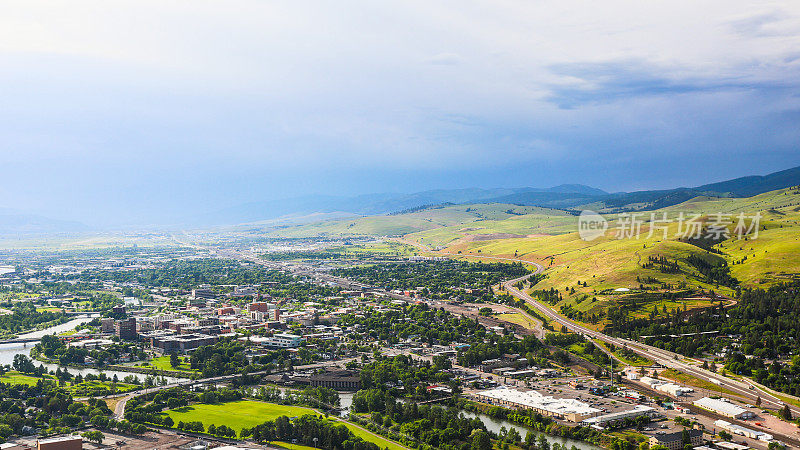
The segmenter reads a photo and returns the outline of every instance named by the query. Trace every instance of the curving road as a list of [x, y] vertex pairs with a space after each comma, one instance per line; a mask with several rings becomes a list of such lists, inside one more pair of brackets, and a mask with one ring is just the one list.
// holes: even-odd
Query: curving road
[[[553, 311], [552, 309], [536, 300], [526, 293], [515, 288], [514, 284], [529, 277], [525, 276], [504, 282], [503, 284], [508, 293], [524, 301], [552, 320], [564, 326], [571, 331], [620, 347], [625, 346], [640, 355], [666, 367], [675, 369], [703, 380], [707, 380], [721, 387], [725, 388], [754, 403], [757, 397], [761, 397], [762, 405], [770, 405], [776, 408], [784, 407], [784, 402], [770, 393], [754, 385], [732, 379], [699, 367], [700, 363], [673, 352], [668, 351], [627, 339], [613, 337], [575, 323]], [[790, 405], [793, 415], [797, 416], [800, 412], [798, 408]]]
[[[514, 287], [516, 283], [543, 272], [545, 268], [539, 263], [517, 258], [470, 254], [457, 254], [438, 250], [437, 254], [451, 256], [517, 262], [533, 265], [536, 269], [527, 275], [503, 282], [503, 286], [509, 294], [524, 301], [550, 319], [564, 326], [569, 330], [619, 347], [626, 346], [631, 350], [642, 356], [666, 367], [675, 369], [703, 380], [707, 380], [734, 393], [737, 396], [754, 403], [760, 396], [763, 407], [784, 408], [784, 402], [769, 392], [754, 384], [738, 381], [700, 367], [700, 362], [675, 353], [627, 339], [613, 337], [578, 324], [562, 316], [524, 292]], [[288, 269], [297, 274], [307, 274], [319, 279], [347, 286], [367, 287], [353, 281], [317, 272], [312, 268], [293, 267]], [[282, 265], [263, 261], [255, 256], [236, 251], [222, 250], [221, 255], [237, 259], [242, 259], [275, 268]], [[383, 291], [387, 296], [409, 300], [415, 300], [405, 296], [376, 289], [370, 289], [374, 291]], [[423, 244], [400, 240], [405, 243], [410, 244], [424, 251], [433, 251]], [[794, 417], [800, 416], [800, 408], [789, 405]]]
[[[738, 381], [703, 368], [700, 361], [687, 358], [682, 355], [661, 349], [628, 339], [613, 337], [578, 324], [562, 316], [513, 285], [532, 276], [544, 272], [544, 268], [541, 264], [517, 258], [498, 257], [440, 251], [436, 253], [452, 256], [493, 259], [524, 263], [534, 265], [537, 269], [530, 274], [504, 282], [503, 286], [508, 293], [535, 308], [546, 317], [564, 326], [569, 330], [619, 347], [626, 346], [633, 351], [642, 356], [666, 367], [675, 369], [703, 380], [707, 380], [724, 388], [753, 403], [760, 397], [762, 402], [762, 406], [771, 406], [777, 409], [784, 407], [785, 403], [777, 397], [754, 383]], [[789, 405], [794, 417], [800, 416], [800, 408]], [[424, 244], [413, 245], [411, 241], [402, 240], [403, 242], [424, 250]], [[725, 307], [731, 307], [735, 305], [735, 301]], [[426, 251], [433, 251], [429, 247]]]

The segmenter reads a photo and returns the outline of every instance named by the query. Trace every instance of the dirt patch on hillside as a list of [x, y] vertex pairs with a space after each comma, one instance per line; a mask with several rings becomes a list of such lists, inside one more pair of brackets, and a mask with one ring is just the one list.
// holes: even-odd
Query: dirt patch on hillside
[[491, 233], [489, 234], [480, 234], [468, 235], [463, 238], [463, 242], [485, 241], [492, 240], [502, 239], [523, 238], [528, 236], [508, 233]]

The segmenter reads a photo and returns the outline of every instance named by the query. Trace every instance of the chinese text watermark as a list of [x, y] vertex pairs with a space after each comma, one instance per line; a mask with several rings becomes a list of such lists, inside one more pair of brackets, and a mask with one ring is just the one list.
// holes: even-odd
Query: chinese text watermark
[[[673, 213], [663, 212], [637, 213], [619, 213], [613, 223], [614, 237], [618, 239], [637, 239], [641, 237], [666, 239], [670, 238], [696, 240], [703, 239], [718, 241], [730, 239], [734, 237], [739, 240], [746, 238], [755, 240], [758, 236], [761, 217], [761, 213], [749, 214], [716, 213], [703, 215], [696, 213], [677, 212]], [[583, 210], [578, 219], [579, 237], [585, 241], [591, 241], [603, 236], [612, 224], [609, 220], [594, 211]]]

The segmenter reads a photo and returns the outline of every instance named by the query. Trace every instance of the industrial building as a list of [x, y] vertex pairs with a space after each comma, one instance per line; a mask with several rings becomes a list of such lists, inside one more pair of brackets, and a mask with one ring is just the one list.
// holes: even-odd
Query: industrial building
[[642, 416], [654, 417], [656, 414], [656, 410], [651, 407], [643, 405], [636, 405], [632, 410], [616, 412], [589, 418], [582, 421], [582, 425], [591, 426], [595, 425], [599, 427], [604, 427], [609, 423], [630, 418], [634, 418]]
[[659, 391], [664, 392], [676, 397], [685, 395], [695, 391], [694, 389], [682, 386], [666, 381], [645, 376], [642, 376], [639, 381], [647, 385], [651, 388]]
[[705, 397], [693, 402], [694, 405], [727, 417], [738, 419], [749, 419], [755, 416], [753, 412], [723, 400]]
[[478, 401], [490, 404], [520, 409], [532, 410], [546, 416], [578, 423], [586, 419], [599, 415], [602, 411], [587, 404], [573, 399], [557, 399], [551, 396], [545, 396], [535, 391], [528, 391], [524, 392], [513, 389], [500, 388], [477, 392], [472, 396]]
[[733, 434], [739, 435], [767, 442], [772, 441], [773, 437], [771, 434], [737, 425], [723, 420], [718, 420], [714, 422], [714, 426], [728, 431]]

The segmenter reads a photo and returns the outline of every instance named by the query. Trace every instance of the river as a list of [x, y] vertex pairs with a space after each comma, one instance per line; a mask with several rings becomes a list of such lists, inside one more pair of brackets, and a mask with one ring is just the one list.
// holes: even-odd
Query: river
[[[496, 419], [484, 414], [460, 411], [466, 417], [473, 418], [477, 417], [486, 425], [487, 429], [495, 433], [500, 433], [500, 429], [504, 426], [509, 431], [512, 427], [518, 430], [524, 439], [528, 433], [545, 436], [550, 444], [557, 443], [568, 448], [574, 446], [580, 450], [599, 450], [603, 448], [593, 444], [582, 441], [548, 435], [502, 419]], [[0, 344], [0, 364], [12, 364], [14, 356], [21, 353], [28, 356], [35, 343], [25, 344]], [[89, 321], [93, 318], [88, 316], [75, 318], [66, 323], [35, 332], [20, 335], [20, 337], [27, 338], [41, 337], [48, 334], [59, 333], [73, 329], [78, 325]], [[128, 375], [136, 375], [142, 380], [146, 375], [117, 371], [104, 371], [92, 368], [79, 368], [67, 367], [68, 371], [74, 375], [80, 374], [84, 376], [88, 374], [98, 375], [103, 372], [109, 377], [116, 375], [121, 379]], [[340, 399], [342, 410], [342, 416], [346, 416], [352, 403], [353, 393], [340, 392]], [[180, 381], [181, 379], [170, 377], [164, 377], [170, 384]], [[60, 366], [43, 363], [50, 370], [54, 370]], [[285, 387], [279, 387], [280, 391], [286, 391]], [[42, 363], [36, 361], [37, 365]]]
[[[91, 316], [80, 316], [65, 323], [37, 331], [19, 335], [20, 338], [40, 338], [45, 335], [60, 333], [74, 329], [78, 325], [91, 321], [96, 315]], [[35, 345], [35, 343], [14, 343], [12, 344], [0, 344], [0, 364], [5, 365], [12, 365], [15, 354], [23, 354], [29, 357], [31, 350]], [[84, 377], [89, 374], [97, 375], [104, 373], [111, 379], [115, 374], [120, 380], [129, 375], [137, 376], [140, 380], [144, 380], [147, 375], [137, 373], [89, 368], [60, 367], [67, 370], [74, 375], [80, 374]], [[49, 370], [54, 371], [61, 366], [54, 364], [42, 363], [38, 361], [33, 361], [37, 365], [42, 364]], [[179, 378], [167, 377], [163, 377], [170, 383], [174, 383], [183, 380]]]
[[525, 440], [528, 433], [534, 433], [538, 439], [540, 435], [544, 436], [550, 444], [557, 443], [568, 448], [574, 446], [580, 450], [602, 450], [602, 447], [583, 441], [549, 435], [502, 419], [493, 418], [487, 415], [479, 413], [474, 413], [461, 410], [462, 415], [469, 418], [479, 418], [486, 426], [488, 430], [499, 434], [500, 430], [503, 426], [508, 430], [515, 428]]

